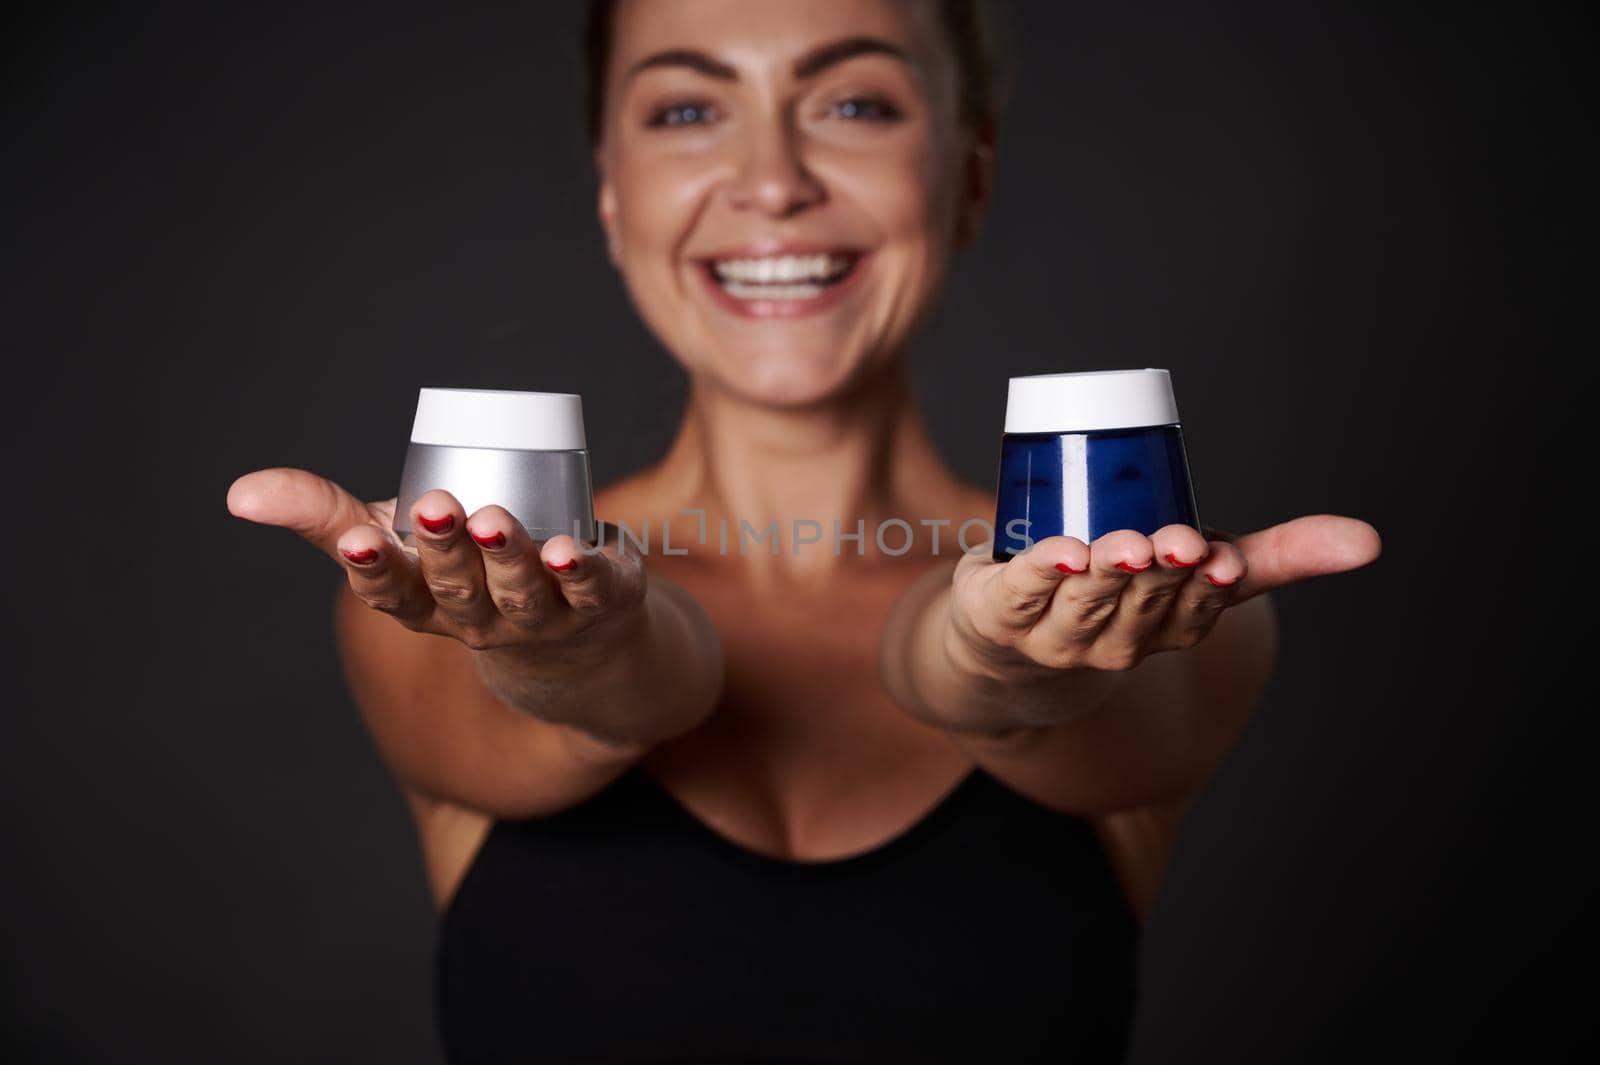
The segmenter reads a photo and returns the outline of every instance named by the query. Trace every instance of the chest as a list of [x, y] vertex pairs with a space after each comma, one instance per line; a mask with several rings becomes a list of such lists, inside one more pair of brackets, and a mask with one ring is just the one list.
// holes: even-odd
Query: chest
[[720, 635], [725, 659], [724, 689], [716, 711], [698, 730], [656, 747], [642, 766], [707, 826], [751, 850], [775, 856], [815, 860], [859, 852], [898, 834], [939, 801], [972, 763], [945, 735], [912, 719], [888, 696], [878, 673], [878, 647], [884, 620], [917, 572], [911, 570], [864, 574], [857, 581], [841, 581], [826, 597], [765, 594], [685, 568], [666, 572], [703, 605]]
[[654, 561], [653, 570], [681, 585], [704, 608], [717, 631], [725, 658], [725, 688], [714, 721], [817, 730], [844, 724], [861, 727], [878, 718], [902, 718], [878, 679], [878, 651], [884, 623], [917, 571], [890, 568], [832, 580], [825, 590], [744, 584], [711, 569], [667, 568]]

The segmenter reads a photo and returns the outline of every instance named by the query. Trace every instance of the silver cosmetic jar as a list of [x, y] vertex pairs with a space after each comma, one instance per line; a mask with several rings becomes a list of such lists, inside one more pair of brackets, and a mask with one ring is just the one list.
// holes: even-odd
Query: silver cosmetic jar
[[484, 506], [499, 505], [515, 517], [536, 542], [564, 533], [591, 545], [596, 537], [590, 469], [579, 394], [472, 389], [422, 388], [420, 394], [397, 499], [393, 528], [406, 544], [415, 542], [409, 513], [418, 498], [432, 489], [446, 490], [460, 502], [468, 516]]

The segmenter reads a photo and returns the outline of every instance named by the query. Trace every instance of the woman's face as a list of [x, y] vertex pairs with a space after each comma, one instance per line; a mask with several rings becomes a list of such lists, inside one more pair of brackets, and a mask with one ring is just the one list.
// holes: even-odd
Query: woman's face
[[958, 121], [958, 73], [930, 4], [886, 0], [623, 0], [616, 13], [600, 162], [600, 213], [614, 261], [647, 324], [692, 374], [756, 402], [795, 407], [834, 395], [897, 356], [942, 283], [954, 247], [976, 229], [986, 159]]

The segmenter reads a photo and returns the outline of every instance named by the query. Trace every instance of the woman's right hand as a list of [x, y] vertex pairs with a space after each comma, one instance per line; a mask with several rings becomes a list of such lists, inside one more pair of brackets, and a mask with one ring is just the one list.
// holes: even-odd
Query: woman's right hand
[[562, 671], [605, 661], [636, 635], [645, 618], [646, 578], [641, 556], [617, 542], [596, 552], [580, 551], [573, 537], [560, 534], [538, 545], [511, 514], [499, 506], [485, 506], [469, 516], [451, 494], [437, 489], [420, 496], [409, 515], [417, 547], [405, 547], [394, 530], [394, 499], [366, 504], [332, 481], [301, 469], [272, 468], [247, 474], [233, 483], [228, 494], [228, 508], [236, 517], [291, 529], [345, 567], [353, 593], [370, 608], [389, 615], [411, 630], [452, 637], [491, 660], [484, 673], [544, 666]]

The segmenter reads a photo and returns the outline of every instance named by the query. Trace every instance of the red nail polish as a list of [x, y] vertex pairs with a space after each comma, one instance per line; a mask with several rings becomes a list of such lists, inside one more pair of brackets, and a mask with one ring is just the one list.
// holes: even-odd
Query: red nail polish
[[1218, 581], [1213, 575], [1209, 573], [1205, 575], [1207, 580], [1215, 586], [1222, 587], [1230, 586], [1237, 582], [1238, 578], [1228, 581]]
[[549, 564], [550, 569], [560, 572], [566, 572], [576, 565], [578, 559], [574, 558], [569, 560], [564, 564]]
[[379, 553], [376, 549], [368, 549], [357, 551], [353, 551], [341, 549], [341, 554], [352, 563], [358, 565], [366, 565], [375, 561]]
[[1142, 566], [1136, 567], [1126, 562], [1119, 562], [1116, 567], [1128, 573], [1139, 573], [1149, 568], [1152, 563], [1147, 562]]
[[448, 514], [440, 518], [432, 519], [422, 515], [418, 515], [418, 522], [429, 532], [436, 535], [448, 532], [453, 527], [454, 517]]
[[1058, 562], [1055, 567], [1058, 571], [1070, 574], [1080, 574], [1087, 571], [1087, 566], [1082, 569], [1073, 569], [1064, 562]]
[[1174, 553], [1169, 552], [1165, 557], [1166, 561], [1173, 566], [1180, 568], [1189, 568], [1198, 564], [1199, 560], [1188, 562], [1184, 562], [1179, 560]]
[[473, 539], [479, 546], [490, 549], [499, 549], [505, 545], [506, 539], [503, 533], [497, 531], [487, 537], [481, 537], [475, 533], [471, 533]]

